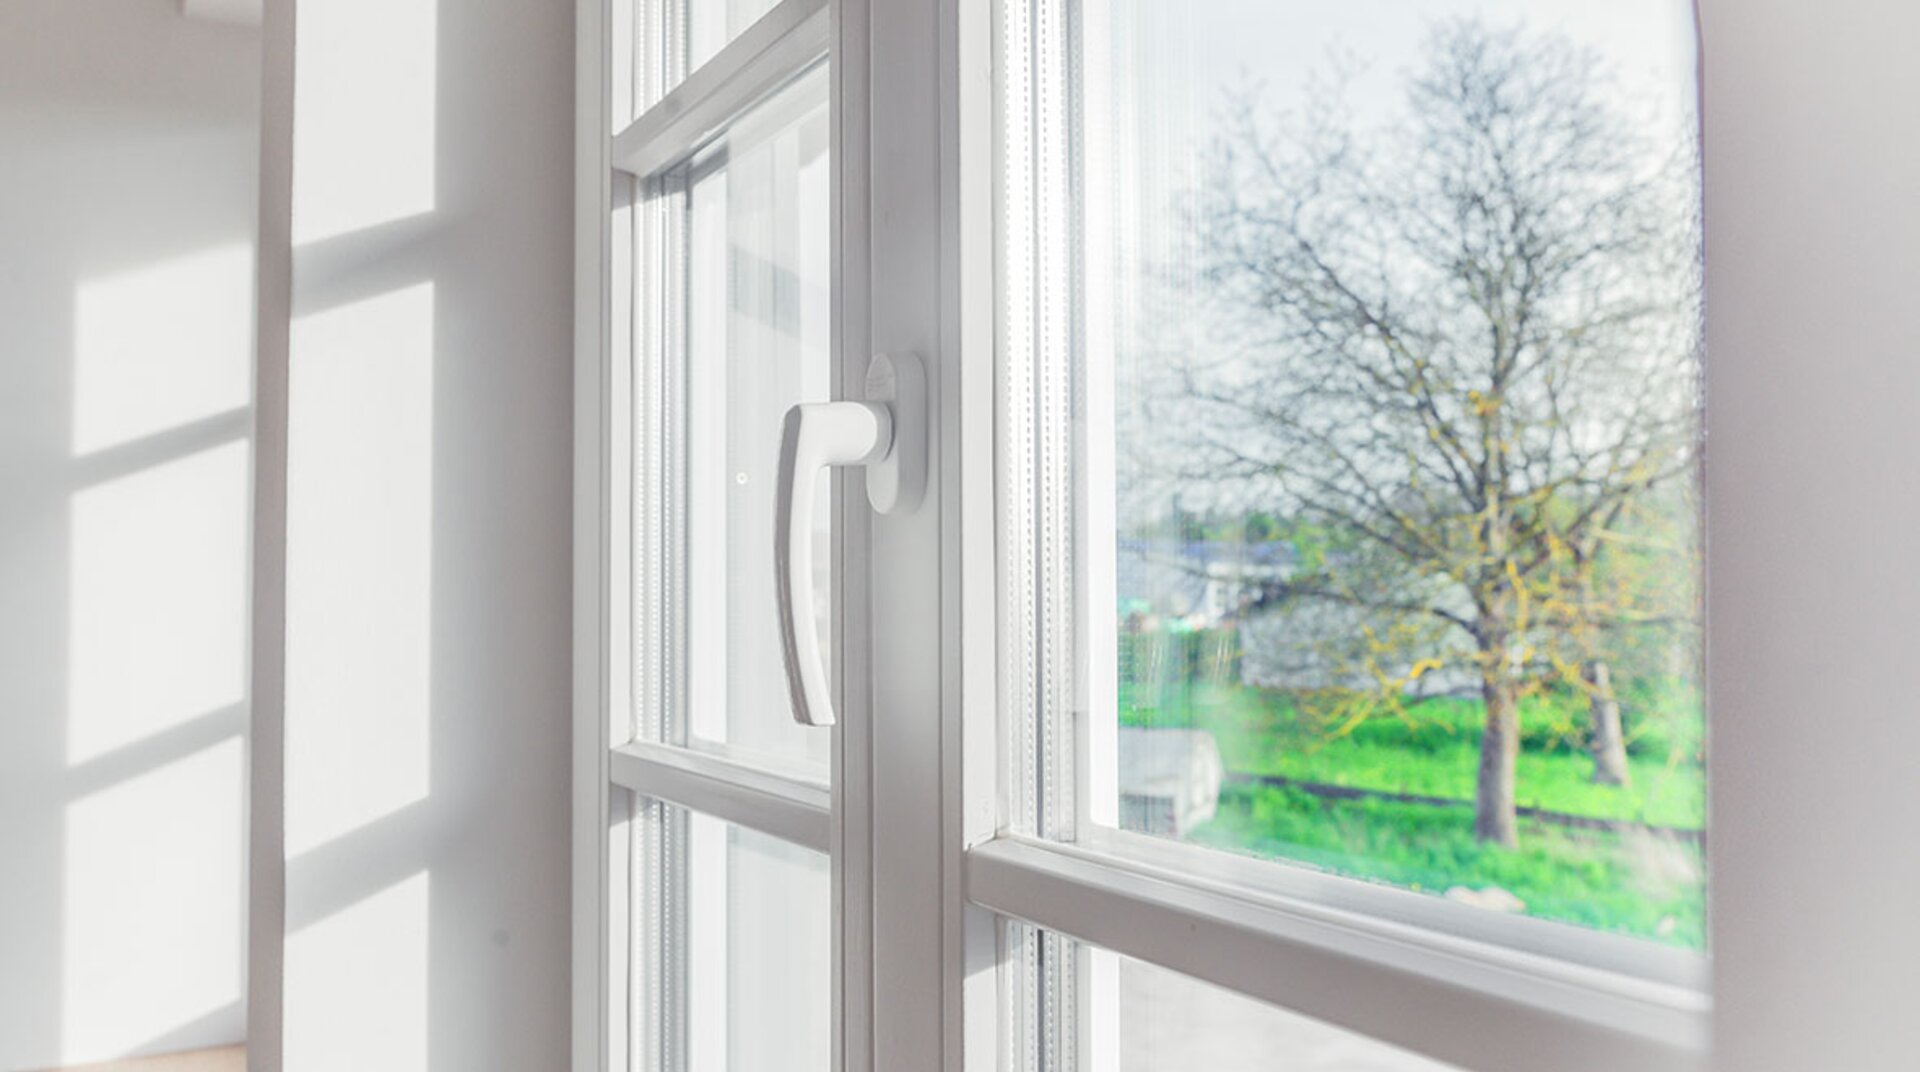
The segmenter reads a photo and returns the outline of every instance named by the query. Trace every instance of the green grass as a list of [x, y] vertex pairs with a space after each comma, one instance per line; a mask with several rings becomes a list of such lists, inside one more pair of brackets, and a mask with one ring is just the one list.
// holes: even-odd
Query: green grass
[[1338, 874], [1436, 893], [1454, 886], [1500, 886], [1524, 902], [1529, 915], [1696, 948], [1705, 945], [1705, 918], [1701, 860], [1697, 847], [1669, 840], [1567, 829], [1523, 820], [1520, 848], [1510, 851], [1479, 844], [1473, 839], [1471, 808], [1446, 808], [1381, 801], [1334, 801], [1283, 788], [1232, 785], [1223, 792], [1216, 819], [1193, 833], [1195, 842], [1255, 855], [1284, 858]]
[[[1190, 834], [1194, 841], [1241, 852], [1290, 860], [1348, 876], [1434, 892], [1457, 886], [1499, 886], [1524, 901], [1527, 914], [1697, 948], [1704, 944], [1704, 888], [1698, 845], [1648, 834], [1585, 830], [1523, 819], [1517, 850], [1481, 845], [1472, 837], [1472, 803], [1484, 707], [1476, 698], [1433, 698], [1409, 704], [1404, 717], [1373, 718], [1337, 734], [1302, 711], [1289, 694], [1228, 683], [1201, 682], [1167, 688], [1148, 698], [1121, 687], [1122, 724], [1209, 729], [1229, 771], [1456, 800], [1459, 807], [1374, 800], [1329, 800], [1287, 787], [1240, 784], [1224, 788], [1215, 820]], [[1516, 773], [1518, 804], [1571, 814], [1693, 830], [1704, 826], [1703, 721], [1697, 698], [1682, 685], [1641, 682], [1626, 688], [1631, 787], [1593, 785], [1592, 762], [1579, 735], [1586, 716], [1583, 696], [1547, 692], [1521, 701], [1522, 738]]]
[[[1203, 728], [1213, 732], [1228, 770], [1376, 790], [1473, 800], [1483, 707], [1477, 700], [1438, 697], [1409, 704], [1408, 721], [1394, 717], [1372, 718], [1340, 736], [1332, 736], [1301, 714], [1286, 695], [1240, 685], [1201, 684], [1168, 692], [1153, 709], [1122, 707], [1123, 724]], [[1579, 699], [1548, 695], [1521, 701], [1522, 749], [1515, 766], [1518, 804], [1585, 816], [1695, 829], [1704, 823], [1705, 793], [1695, 746], [1674, 751], [1671, 742], [1694, 734], [1670, 730], [1658, 740], [1644, 732], [1628, 757], [1633, 784], [1625, 789], [1591, 783], [1592, 761], [1569, 728], [1579, 726], [1583, 713], [1568, 708]]]

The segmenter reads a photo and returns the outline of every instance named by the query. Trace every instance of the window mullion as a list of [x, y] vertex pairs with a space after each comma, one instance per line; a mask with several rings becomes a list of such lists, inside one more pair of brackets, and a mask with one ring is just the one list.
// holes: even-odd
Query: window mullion
[[724, 757], [647, 742], [635, 742], [613, 749], [610, 778], [616, 784], [640, 794], [714, 816], [823, 853], [829, 850], [830, 792], [826, 787], [774, 774]]

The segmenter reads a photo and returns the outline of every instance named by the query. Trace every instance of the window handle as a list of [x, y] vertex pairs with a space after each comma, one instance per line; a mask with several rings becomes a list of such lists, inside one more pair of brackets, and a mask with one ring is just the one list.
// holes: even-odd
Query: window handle
[[879, 514], [912, 511], [924, 493], [926, 465], [926, 394], [924, 368], [914, 354], [883, 354], [874, 358], [867, 373], [866, 402], [844, 401], [799, 404], [788, 409], [783, 424], [776, 487], [774, 547], [775, 587], [784, 663], [795, 720], [803, 725], [828, 726], [836, 721], [815, 625], [815, 604], [812, 577], [815, 480], [825, 466], [865, 466], [868, 501]]

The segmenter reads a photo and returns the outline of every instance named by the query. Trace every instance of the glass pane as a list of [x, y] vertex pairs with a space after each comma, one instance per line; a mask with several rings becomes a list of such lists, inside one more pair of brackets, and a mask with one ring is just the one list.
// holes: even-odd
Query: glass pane
[[1118, 1001], [1117, 1040], [1121, 1072], [1163, 1072], [1199, 1068], [1222, 1072], [1271, 1068], [1275, 1057], [1285, 1054], [1287, 1069], [1353, 1072], [1421, 1072], [1442, 1067], [1377, 1042], [1132, 959], [1111, 956]]
[[[796, 402], [828, 398], [830, 251], [825, 67], [819, 69], [737, 122], [725, 140], [692, 162], [683, 174], [687, 196], [686, 456], [687, 544], [687, 736], [690, 744], [723, 747], [748, 758], [826, 778], [829, 731], [797, 726], [790, 712], [775, 615], [771, 547], [779, 431], [785, 411]], [[828, 484], [822, 480], [817, 501], [814, 576], [821, 637], [827, 641], [831, 610]]]
[[635, 928], [640, 947], [636, 960], [651, 982], [640, 990], [650, 1009], [639, 1045], [658, 1045], [666, 1067], [757, 1072], [764, 1069], [826, 1070], [830, 1063], [831, 1024], [830, 875], [826, 856], [706, 815], [654, 803], [644, 808], [642, 850], [638, 855], [641, 925]]
[[1087, 950], [1093, 984], [1108, 987], [1116, 1014], [1111, 1021], [1119, 1072], [1181, 1072], [1199, 1068], [1214, 1072], [1267, 1072], [1280, 1067], [1292, 1072], [1443, 1072], [1452, 1067], [1342, 1029], [1137, 960], [1098, 950]]
[[691, 816], [688, 856], [689, 900], [687, 979], [689, 1068], [755, 1071], [771, 1068], [826, 1069], [830, 1061], [830, 999], [831, 987], [829, 874], [826, 856], [707, 816]]
[[1038, 0], [1010, 6], [1003, 63], [1002, 279], [1011, 536], [1038, 570], [1012, 673], [1033, 698], [1040, 783], [1083, 786], [1074, 815], [1030, 817], [1051, 836], [1089, 836], [1106, 827], [1306, 866], [1476, 904], [1697, 948], [1704, 943], [1705, 766], [1699, 484], [1701, 385], [1695, 28], [1685, 0], [1525, 0], [1277, 5], [1248, 0]]
[[[1092, 1072], [1455, 1072], [1455, 1067], [1321, 1021], [1119, 954], [1019, 924], [1007, 924], [1011, 971], [1021, 971], [1019, 954], [1041, 947], [1070, 966], [1074, 999], [1035, 1004], [1039, 1012], [1015, 1010], [1011, 1020], [1031, 1067], [1073, 1067]], [[1063, 1048], [1073, 1053], [1072, 1061], [1056, 1056]]]

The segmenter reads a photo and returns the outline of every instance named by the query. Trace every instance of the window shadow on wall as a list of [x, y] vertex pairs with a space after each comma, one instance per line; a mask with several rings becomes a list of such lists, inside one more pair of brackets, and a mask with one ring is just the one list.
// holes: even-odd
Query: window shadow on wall
[[293, 1072], [549, 1067], [566, 1048], [566, 777], [569, 645], [570, 376], [569, 127], [571, 20], [539, 5], [442, 3], [435, 0], [344, 0], [300, 7], [296, 50], [293, 291], [288, 387], [285, 793], [284, 1067]]
[[0, 1069], [25, 1069], [234, 1041], [242, 1031], [247, 627], [246, 618], [258, 41], [250, 32], [185, 22], [171, 3], [98, 0], [21, 0], [0, 10], [0, 202], [0, 490], [0, 860]]

